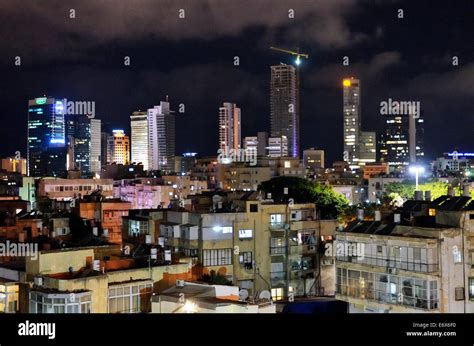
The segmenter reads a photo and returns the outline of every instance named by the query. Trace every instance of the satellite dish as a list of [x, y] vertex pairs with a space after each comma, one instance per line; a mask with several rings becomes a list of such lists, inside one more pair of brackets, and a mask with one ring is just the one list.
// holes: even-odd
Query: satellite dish
[[245, 289], [241, 289], [239, 292], [239, 297], [240, 301], [244, 301], [248, 298], [249, 294], [247, 290]]
[[269, 291], [265, 290], [263, 291], [259, 294], [259, 299], [262, 300], [266, 300], [270, 301], [271, 299], [271, 293]]
[[286, 223], [285, 224], [284, 226], [285, 230], [289, 230], [290, 228], [290, 224]]

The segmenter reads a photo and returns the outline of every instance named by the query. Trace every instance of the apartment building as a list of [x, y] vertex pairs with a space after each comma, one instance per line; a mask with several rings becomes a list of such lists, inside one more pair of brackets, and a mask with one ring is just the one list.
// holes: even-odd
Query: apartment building
[[29, 285], [22, 285], [22, 295], [27, 301], [27, 312], [32, 313], [138, 313], [151, 311], [151, 297], [153, 292], [158, 293], [175, 284], [176, 280], [190, 279], [189, 272], [189, 263], [184, 262], [176, 262], [164, 264], [154, 261], [150, 264], [130, 256], [124, 256], [119, 247], [115, 246], [100, 246], [102, 247], [79, 248], [45, 251], [40, 251], [37, 259], [27, 258], [25, 265], [26, 278], [21, 282]]
[[472, 269], [474, 249], [472, 239], [474, 212], [474, 204], [469, 197], [442, 196], [434, 201], [409, 201], [393, 215], [393, 222], [385, 223], [378, 221], [355, 221], [336, 235], [336, 269], [337, 273], [336, 298], [348, 302], [350, 312], [402, 313], [407, 312], [436, 312], [451, 313], [474, 312], [474, 273]]
[[50, 199], [61, 201], [66, 201], [89, 195], [95, 191], [100, 190], [102, 195], [105, 197], [113, 197], [113, 179], [70, 179], [48, 178], [39, 179], [38, 186], [38, 192], [37, 197], [47, 197]]
[[93, 227], [101, 228], [103, 232], [103, 235], [107, 237], [109, 242], [116, 244], [122, 244], [122, 234], [123, 216], [127, 216], [131, 206], [130, 202], [115, 199], [101, 200], [100, 199], [95, 201], [83, 200], [79, 200], [76, 204], [74, 211], [83, 219], [91, 221]]
[[321, 263], [318, 248], [322, 239], [332, 239], [336, 225], [335, 221], [323, 223], [315, 218], [316, 213], [314, 204], [275, 204], [271, 201], [258, 200], [255, 193], [249, 193], [243, 197], [232, 201], [235, 211], [231, 212], [191, 213], [193, 212], [163, 211], [163, 220], [158, 220], [160, 232], [158, 242], [171, 251], [182, 256], [195, 258], [195, 267], [200, 269], [203, 274], [213, 271], [224, 276], [235, 285], [247, 290], [252, 297], [263, 291], [270, 291], [274, 300], [282, 300], [291, 296], [322, 295], [326, 292], [334, 293], [334, 262], [325, 265], [330, 268], [321, 269], [325, 264]]

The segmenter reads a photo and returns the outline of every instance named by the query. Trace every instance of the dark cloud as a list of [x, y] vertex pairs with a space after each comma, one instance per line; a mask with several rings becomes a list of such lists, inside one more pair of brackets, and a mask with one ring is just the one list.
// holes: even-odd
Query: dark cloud
[[[324, 48], [339, 48], [351, 45], [366, 37], [363, 33], [352, 33], [346, 22], [346, 17], [356, 9], [357, 0], [292, 0], [241, 0], [237, 1], [225, 0], [132, 0], [120, 1], [102, 0], [60, 1], [52, 0], [45, 2], [27, 0], [20, 3], [3, 1], [0, 5], [0, 20], [4, 38], [3, 51], [40, 60], [47, 58], [64, 59], [69, 56], [87, 59], [85, 49], [113, 42], [119, 45], [142, 39], [156, 38], [174, 41], [185, 39], [211, 40], [227, 36], [238, 36], [246, 29], [257, 26], [261, 26], [270, 31], [285, 27], [289, 28], [284, 36], [285, 41], [297, 40], [302, 43], [315, 44]], [[71, 9], [75, 11], [75, 19], [70, 18]], [[179, 18], [180, 10], [184, 10], [184, 18]], [[294, 18], [289, 18], [290, 9], [294, 14]]]
[[[128, 129], [130, 112], [156, 105], [168, 94], [174, 110], [183, 102], [187, 112], [178, 116], [177, 151], [192, 150], [205, 154], [216, 153], [218, 107], [225, 101], [236, 102], [242, 109], [243, 136], [268, 129], [269, 113], [269, 66], [280, 62], [291, 63], [292, 57], [268, 50], [268, 46], [299, 47], [311, 57], [301, 65], [302, 147], [319, 146], [326, 150], [329, 162], [339, 158], [342, 151], [342, 77], [353, 76], [362, 80], [362, 121], [364, 130], [383, 130], [383, 122], [379, 110], [380, 101], [392, 97], [420, 100], [426, 116], [426, 147], [429, 155], [436, 155], [455, 146], [469, 147], [472, 141], [474, 55], [469, 47], [473, 31], [472, 12], [460, 5], [452, 7], [426, 1], [279, 0], [127, 0], [16, 1], [0, 0], [0, 73], [0, 115], [17, 120], [8, 127], [0, 128], [2, 154], [6, 155], [26, 146], [26, 100], [44, 94], [73, 99], [97, 101], [97, 117], [113, 126]], [[405, 9], [406, 20], [396, 19], [397, 8]], [[13, 66], [13, 56], [22, 56], [22, 67]], [[460, 66], [452, 66], [450, 59], [454, 55], [459, 56]], [[132, 63], [128, 68], [123, 65], [124, 55], [130, 56]], [[350, 66], [342, 66], [343, 55], [350, 58]], [[69, 19], [70, 8], [76, 10], [76, 19]], [[232, 58], [240, 56], [240, 66], [234, 66]], [[185, 20], [178, 17], [179, 9], [185, 9]], [[289, 9], [294, 10], [295, 18], [288, 18]]]

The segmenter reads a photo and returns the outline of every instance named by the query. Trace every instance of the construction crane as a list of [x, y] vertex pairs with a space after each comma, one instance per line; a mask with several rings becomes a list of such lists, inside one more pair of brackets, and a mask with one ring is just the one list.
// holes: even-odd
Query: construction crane
[[276, 47], [270, 47], [270, 49], [277, 51], [278, 51], [292, 55], [296, 56], [296, 65], [299, 66], [301, 62], [301, 58], [304, 57], [302, 58], [308, 59], [309, 57], [309, 55], [304, 53], [300, 53], [298, 48], [297, 51], [293, 51]]

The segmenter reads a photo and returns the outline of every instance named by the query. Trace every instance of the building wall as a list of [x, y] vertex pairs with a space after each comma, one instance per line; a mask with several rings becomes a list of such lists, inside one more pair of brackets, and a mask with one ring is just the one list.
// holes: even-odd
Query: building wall
[[113, 179], [60, 179], [56, 178], [54, 179], [40, 179], [38, 186], [38, 197], [49, 197], [50, 199], [63, 200], [68, 200], [82, 196], [88, 195], [98, 189], [102, 190], [102, 195], [106, 197], [113, 197]]
[[33, 259], [29, 256], [25, 257], [25, 266], [27, 275], [32, 276], [59, 273], [64, 273], [68, 272], [71, 266], [75, 272], [80, 269], [86, 267], [86, 261], [87, 257], [94, 258], [94, 250], [90, 247], [85, 249], [80, 249], [44, 251], [40, 251], [38, 254], [37, 259]]

